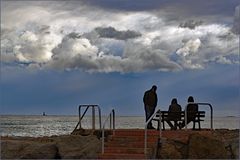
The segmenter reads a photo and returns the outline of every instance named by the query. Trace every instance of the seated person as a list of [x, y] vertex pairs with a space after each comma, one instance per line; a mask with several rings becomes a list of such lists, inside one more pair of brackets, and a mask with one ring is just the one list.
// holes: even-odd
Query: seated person
[[[177, 103], [177, 99], [175, 98], [173, 98], [171, 102], [171, 106], [170, 104], [168, 112], [168, 116], [166, 120], [166, 121], [171, 128], [172, 131], [173, 129], [176, 130], [178, 125], [178, 123], [177, 122], [181, 120], [181, 106]], [[173, 121], [174, 123], [174, 125], [170, 122]]]
[[[196, 104], [188, 104], [187, 107], [187, 124], [191, 123], [190, 122], [195, 120], [196, 114], [198, 111], [198, 105]], [[192, 96], [189, 96], [188, 101], [188, 103], [194, 103], [194, 100]], [[185, 120], [179, 125], [181, 129], [182, 128], [185, 126]]]

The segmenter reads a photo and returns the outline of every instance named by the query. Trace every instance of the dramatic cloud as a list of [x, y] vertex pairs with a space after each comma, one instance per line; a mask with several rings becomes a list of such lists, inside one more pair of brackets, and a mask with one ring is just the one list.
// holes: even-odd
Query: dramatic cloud
[[142, 35], [139, 32], [127, 30], [128, 31], [117, 31], [115, 28], [111, 27], [104, 28], [100, 27], [96, 27], [98, 28], [95, 28], [95, 30], [99, 35], [100, 37], [107, 38], [112, 38], [121, 40], [125, 40], [138, 37]]
[[[171, 20], [170, 15], [166, 14], [164, 8], [156, 14], [156, 11], [147, 12], [149, 11], [120, 12], [98, 8], [89, 5], [89, 3], [81, 2], [82, 6], [78, 7], [61, 2], [56, 7], [50, 2], [44, 2], [43, 4], [31, 2], [34, 7], [13, 4], [10, 2], [5, 2], [6, 9], [3, 13], [2, 30], [1, 40], [2, 44], [1, 49], [2, 57], [1, 61], [6, 65], [17, 64], [24, 64], [28, 67], [39, 68], [50, 68], [64, 70], [78, 69], [90, 72], [140, 72], [148, 70], [152, 70], [173, 71], [185, 69], [202, 69], [209, 63], [217, 63], [232, 64], [239, 63], [237, 59], [238, 49], [238, 40], [239, 16], [239, 7], [236, 9], [235, 18], [233, 25], [218, 22], [205, 22], [204, 18], [199, 17], [184, 21]], [[17, 16], [21, 13], [23, 13], [21, 18]], [[29, 14], [35, 9], [34, 14]], [[95, 12], [92, 12], [93, 7]]]
[[175, 53], [181, 57], [181, 62], [178, 63], [182, 63], [182, 66], [183, 64], [185, 68], [190, 68], [194, 69], [199, 68], [203, 68], [203, 66], [199, 62], [199, 61], [194, 62], [194, 57], [196, 57], [196, 55], [194, 55], [198, 52], [200, 45], [201, 47], [201, 43], [200, 39], [193, 39], [195, 40], [190, 40], [185, 43], [182, 48], [178, 49]]
[[195, 27], [199, 26], [204, 23], [202, 22], [204, 21], [199, 21], [189, 20], [189, 21], [182, 23], [180, 23], [179, 27], [186, 28], [195, 29]]
[[20, 63], [23, 62], [32, 63], [30, 62], [37, 63], [42, 63], [47, 62], [51, 60], [52, 54], [52, 50], [61, 40], [60, 36], [50, 32], [48, 27], [35, 24], [35, 25], [32, 30], [25, 29], [20, 31], [13, 30], [9, 31], [6, 31], [1, 38], [2, 44], [1, 49], [3, 57], [2, 56], [2, 61], [5, 61], [10, 62], [10, 58], [11, 59]]
[[187, 56], [192, 53], [196, 53], [198, 50], [201, 44], [201, 41], [198, 39], [194, 39], [196, 40], [190, 40], [186, 42], [182, 48], [178, 49], [176, 53], [180, 55], [185, 57], [186, 56]]
[[[180, 66], [173, 62], [172, 62], [165, 56], [156, 50], [154, 52], [152, 49], [137, 43], [133, 44], [128, 42], [125, 47], [123, 56], [118, 56], [111, 54], [107, 54], [99, 50], [98, 46], [92, 45], [88, 39], [80, 37], [74, 33], [70, 34], [65, 36], [62, 41], [57, 47], [53, 49], [52, 61], [50, 62], [48, 67], [62, 69], [81, 69], [85, 71], [94, 72], [137, 72], [145, 70], [157, 69], [164, 70], [176, 70], [180, 69]], [[135, 46], [135, 48], [132, 47]]]

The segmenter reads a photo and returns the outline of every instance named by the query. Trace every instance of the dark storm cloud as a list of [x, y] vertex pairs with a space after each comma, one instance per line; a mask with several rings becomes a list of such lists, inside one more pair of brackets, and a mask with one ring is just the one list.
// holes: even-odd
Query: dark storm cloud
[[72, 32], [68, 34], [67, 33], [66, 37], [76, 39], [76, 38], [80, 38], [82, 36], [80, 34], [75, 32]]
[[101, 27], [97, 27], [96, 29], [95, 27], [95, 31], [101, 36], [99, 37], [108, 38], [112, 38], [121, 40], [125, 40], [138, 37], [141, 36], [141, 33], [134, 31], [129, 30], [125, 31], [119, 31], [112, 27], [107, 27], [105, 28]]
[[199, 20], [199, 21], [190, 20], [185, 22], [180, 23], [179, 27], [193, 29], [195, 29], [195, 27], [199, 26], [204, 23], [202, 22], [204, 21]]

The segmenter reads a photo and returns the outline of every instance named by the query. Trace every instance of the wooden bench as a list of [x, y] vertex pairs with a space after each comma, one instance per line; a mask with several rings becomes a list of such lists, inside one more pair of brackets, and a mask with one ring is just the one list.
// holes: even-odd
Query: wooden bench
[[[165, 123], [167, 120], [172, 121], [183, 122], [183, 121], [185, 118], [185, 111], [177, 112], [171, 112], [165, 111], [161, 111], [161, 121], [163, 124], [163, 130], [165, 130]], [[198, 123], [198, 127], [199, 131], [201, 129], [201, 125], [200, 122], [205, 120], [203, 119], [205, 116], [205, 111], [200, 111], [196, 112], [194, 117], [196, 118], [192, 121], [193, 123], [193, 129], [195, 129], [195, 124]], [[158, 123], [158, 127], [159, 125], [159, 113], [157, 113], [155, 117], [151, 120], [157, 121]], [[173, 116], [175, 113], [176, 117]], [[171, 113], [170, 117], [169, 114], [169, 113]]]

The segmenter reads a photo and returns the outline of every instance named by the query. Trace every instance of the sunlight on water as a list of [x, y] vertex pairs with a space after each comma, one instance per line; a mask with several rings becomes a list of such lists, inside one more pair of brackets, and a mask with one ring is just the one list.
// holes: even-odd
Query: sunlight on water
[[[2, 136], [29, 136], [33, 137], [44, 136], [59, 135], [70, 134], [74, 129], [78, 121], [78, 116], [1, 116], [0, 119], [1, 123], [0, 132]], [[123, 116], [121, 117], [116, 117], [116, 128], [138, 128], [143, 129], [145, 122], [145, 117], [137, 117]], [[240, 122], [238, 117], [214, 117], [213, 127], [216, 128], [239, 129]], [[84, 117], [81, 124], [83, 128], [88, 129], [92, 128], [92, 117]], [[204, 122], [200, 123], [202, 128], [210, 128], [210, 119], [206, 118]], [[98, 129], [100, 124], [98, 118], [96, 118], [95, 122], [95, 128]], [[110, 124], [108, 120], [104, 128], [109, 128]], [[105, 121], [106, 117], [102, 116], [102, 123]], [[187, 126], [190, 128], [193, 127], [191, 123]], [[154, 123], [156, 128], [157, 123]]]

